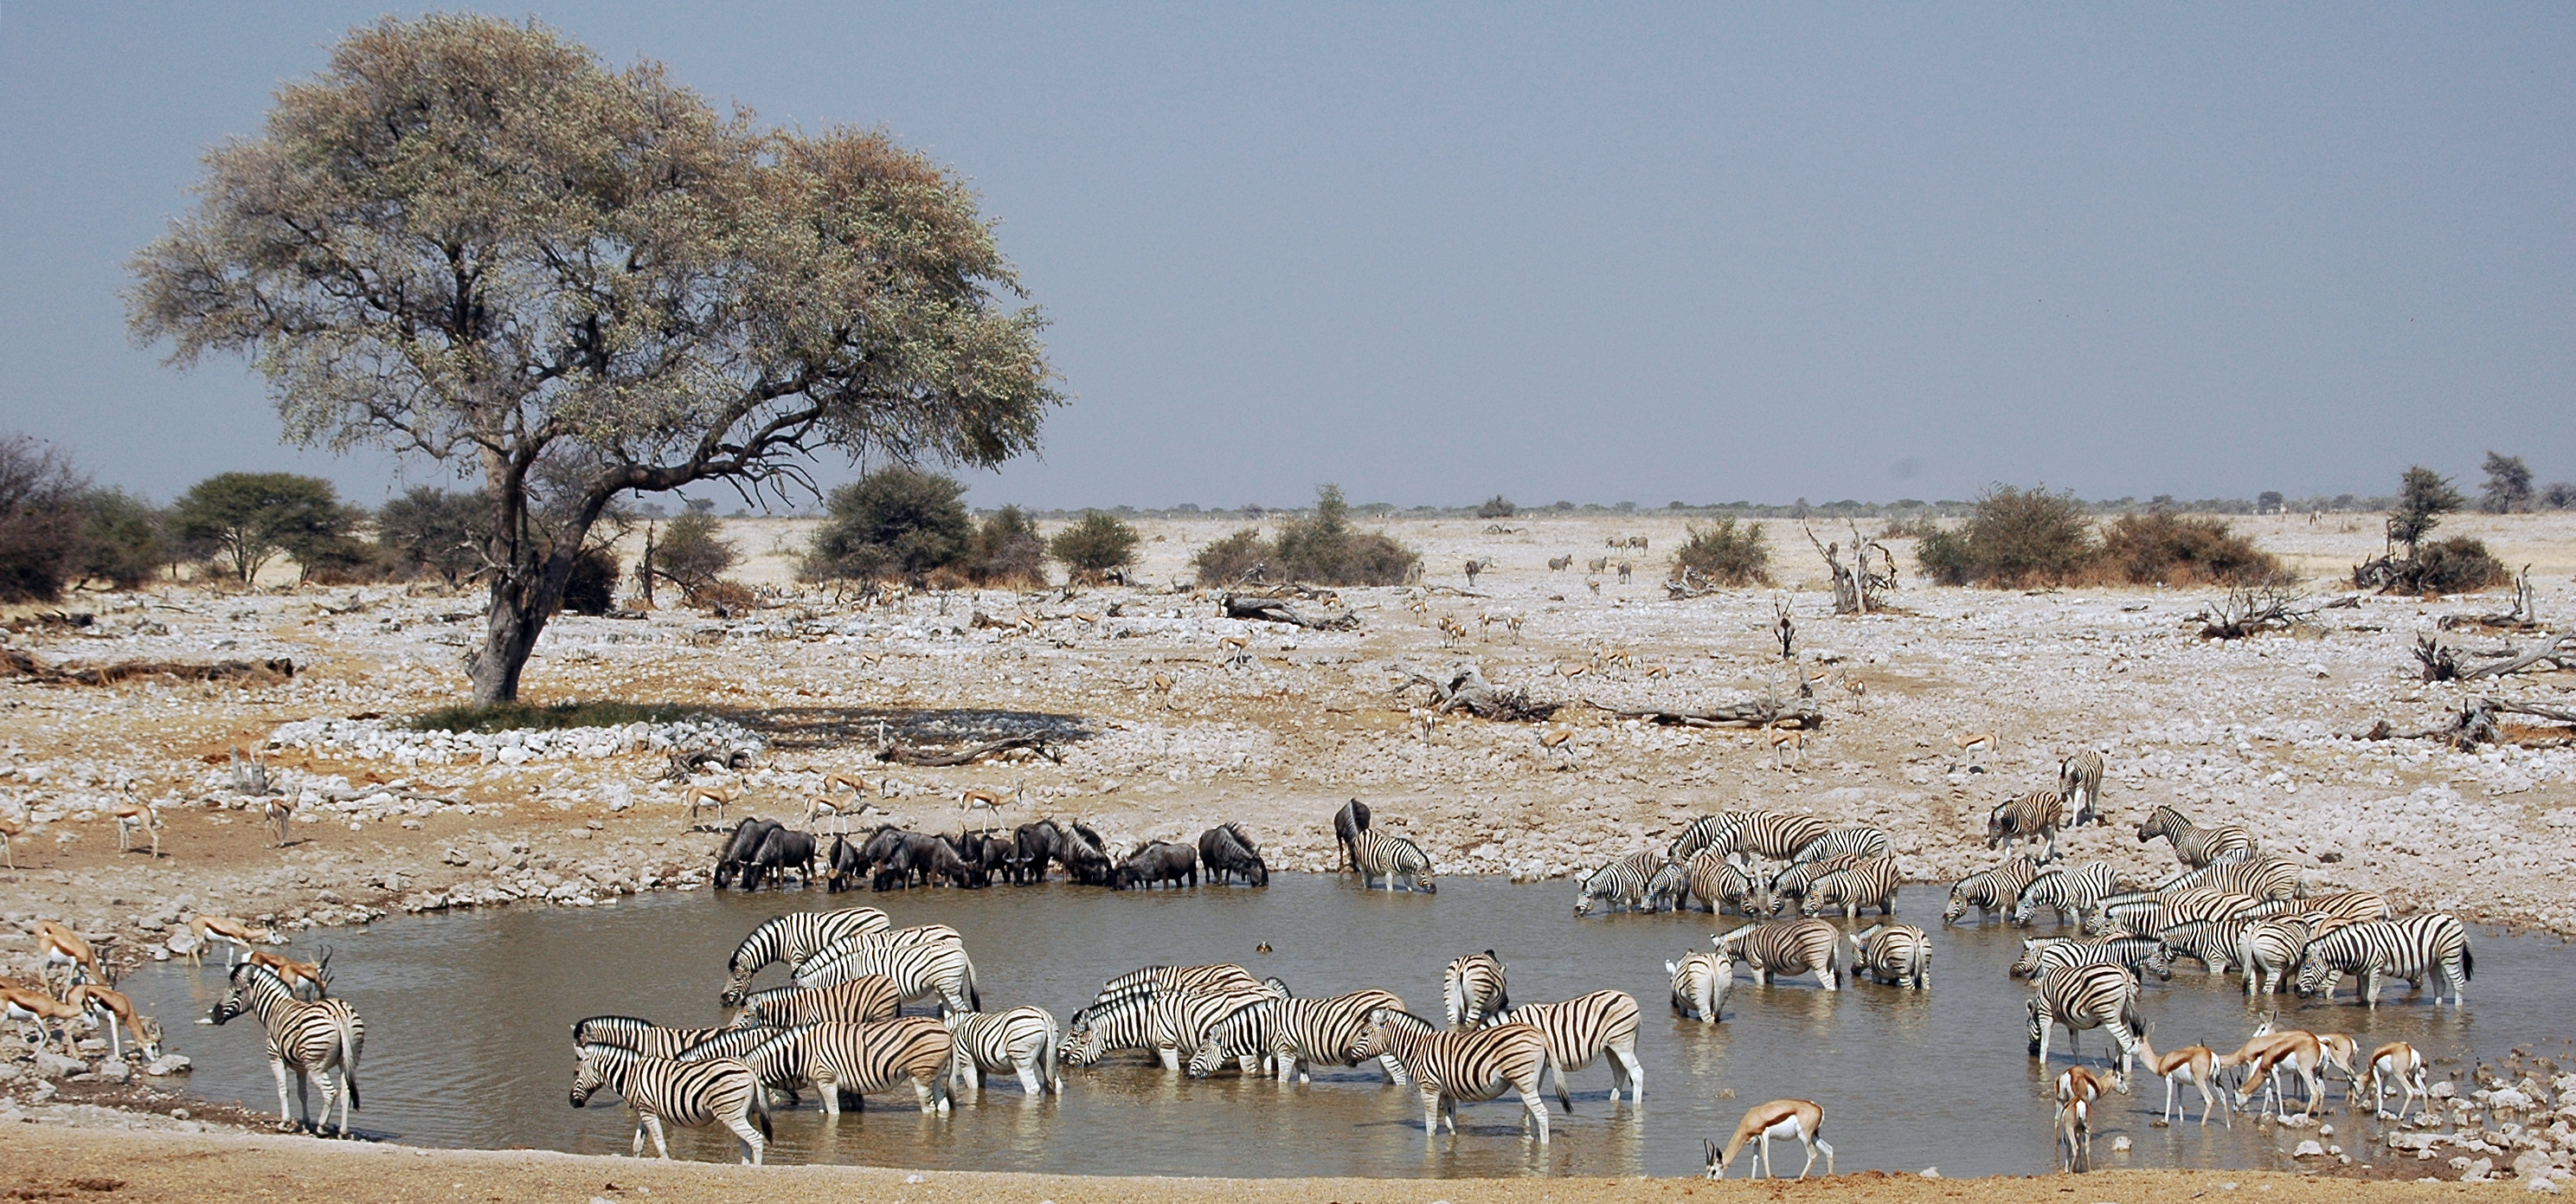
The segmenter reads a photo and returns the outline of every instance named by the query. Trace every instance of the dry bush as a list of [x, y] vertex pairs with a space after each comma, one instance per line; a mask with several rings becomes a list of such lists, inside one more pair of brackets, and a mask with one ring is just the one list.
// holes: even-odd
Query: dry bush
[[2280, 581], [2286, 573], [2278, 558], [2256, 547], [2248, 537], [2233, 532], [2225, 520], [2154, 513], [2121, 516], [2102, 531], [2101, 575], [2114, 583], [2138, 585], [2168, 584], [2178, 586], [2211, 584], [2258, 585]]
[[51, 601], [58, 597], [82, 548], [82, 526], [76, 503], [86, 483], [66, 457], [23, 434], [0, 441], [0, 602]]
[[758, 608], [759, 596], [748, 587], [736, 582], [719, 578], [708, 580], [696, 586], [684, 588], [684, 598], [688, 605], [723, 616], [745, 613]]
[[2414, 562], [2411, 582], [2416, 592], [2459, 593], [2479, 590], [2506, 583], [2510, 579], [2506, 566], [2490, 553], [2481, 540], [2468, 537], [2457, 537], [2424, 544]]
[[617, 557], [605, 548], [596, 548], [583, 552], [575, 561], [567, 582], [561, 606], [563, 610], [582, 615], [603, 615], [614, 608], [614, 594], [622, 567]]
[[977, 531], [961, 499], [965, 488], [953, 478], [899, 465], [878, 471], [833, 491], [827, 502], [828, 517], [816, 532], [798, 573], [806, 580], [923, 580], [934, 570], [964, 563]]
[[1192, 559], [1196, 582], [1202, 586], [1219, 587], [1268, 578], [1267, 568], [1275, 553], [1273, 546], [1254, 528], [1243, 528], [1202, 548]]
[[1695, 574], [1701, 582], [1724, 585], [1771, 584], [1768, 569], [1770, 554], [1764, 525], [1756, 521], [1739, 526], [1736, 518], [1727, 515], [1706, 526], [1689, 524], [1687, 542], [1676, 552], [1670, 575], [1673, 580], [1684, 580], [1686, 574]]
[[1480, 504], [1475, 511], [1476, 517], [1484, 519], [1502, 519], [1514, 517], [1520, 512], [1518, 506], [1502, 494], [1497, 494]]
[[652, 570], [656, 575], [673, 582], [693, 598], [715, 583], [720, 576], [741, 561], [737, 546], [722, 537], [720, 522], [710, 514], [692, 511], [669, 521], [652, 544]]
[[1093, 581], [1122, 570], [1136, 562], [1142, 537], [1134, 527], [1113, 515], [1091, 510], [1080, 521], [1059, 532], [1048, 544], [1049, 553], [1065, 564], [1074, 581]]
[[[986, 517], [976, 531], [962, 574], [964, 582], [999, 587], [1043, 586], [1046, 582], [1045, 563], [1047, 548], [1033, 520], [1016, 505], [1006, 506]], [[943, 577], [962, 575], [941, 572], [931, 575], [934, 588], [954, 588], [939, 584]]]
[[1954, 585], [1982, 584], [2011, 588], [2047, 584], [2072, 584], [2084, 579], [2100, 555], [2083, 505], [2070, 492], [2051, 493], [2043, 487], [2027, 491], [2003, 485], [1981, 495], [1971, 516], [1955, 531], [1936, 531], [1922, 537], [1917, 550], [1918, 566], [1938, 583]]
[[1359, 531], [1348, 524], [1348, 506], [1338, 485], [1326, 484], [1320, 488], [1314, 517], [1283, 523], [1274, 546], [1278, 574], [1290, 580], [1337, 586], [1375, 586], [1399, 584], [1411, 577], [1419, 563], [1419, 554], [1383, 533]]

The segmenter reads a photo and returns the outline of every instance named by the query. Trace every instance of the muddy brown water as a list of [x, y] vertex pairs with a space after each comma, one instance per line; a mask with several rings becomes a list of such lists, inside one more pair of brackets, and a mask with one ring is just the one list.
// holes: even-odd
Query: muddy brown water
[[[735, 942], [761, 919], [781, 911], [867, 902], [904, 923], [947, 922], [965, 934], [988, 1009], [1034, 1002], [1067, 1017], [1109, 976], [1144, 964], [1236, 961], [1309, 995], [1381, 985], [1437, 1020], [1442, 966], [1456, 954], [1494, 947], [1508, 963], [1514, 1001], [1543, 1001], [1610, 986], [1633, 993], [1644, 1008], [1645, 1107], [1611, 1109], [1603, 1064], [1574, 1075], [1574, 1113], [1554, 1112], [1553, 1143], [1543, 1149], [1521, 1136], [1516, 1099], [1464, 1106], [1461, 1134], [1426, 1142], [1416, 1095], [1360, 1070], [1323, 1070], [1306, 1086], [1224, 1076], [1188, 1082], [1137, 1057], [1068, 1072], [1063, 1097], [1027, 1100], [1005, 1075], [944, 1119], [920, 1115], [906, 1086], [827, 1126], [812, 1102], [778, 1116], [772, 1161], [1134, 1175], [1303, 1176], [1679, 1175], [1699, 1171], [1703, 1137], [1723, 1137], [1749, 1104], [1786, 1095], [1820, 1101], [1840, 1166], [1964, 1175], [2040, 1172], [2051, 1167], [2049, 1081], [2025, 1049], [2025, 987], [2004, 974], [2025, 932], [1993, 924], [1939, 930], [1940, 888], [1907, 888], [1896, 917], [1934, 932], [1933, 988], [1926, 994], [1867, 984], [1827, 993], [1807, 979], [1763, 989], [1741, 979], [1716, 1027], [1671, 1016], [1664, 963], [1742, 920], [1696, 914], [1573, 918], [1571, 884], [1449, 878], [1435, 896], [1364, 892], [1332, 875], [1278, 874], [1269, 887], [1114, 893], [1065, 885], [831, 896], [817, 892], [661, 894], [588, 909], [538, 908], [408, 919], [299, 936], [296, 956], [334, 946], [337, 989], [367, 1020], [359, 1129], [371, 1136], [425, 1145], [624, 1153], [632, 1131], [621, 1106], [568, 1107], [571, 1021], [595, 1013], [639, 1014], [667, 1024], [716, 1024], [723, 965]], [[2435, 1008], [2399, 984], [2378, 1008], [2281, 1000], [2292, 1025], [2417, 1043], [2443, 1075], [2522, 1043], [2561, 1052], [2576, 1029], [2576, 951], [2556, 939], [2479, 934], [2467, 1009]], [[191, 1092], [267, 1111], [276, 1098], [255, 1025], [192, 1026], [224, 989], [222, 966], [139, 968], [122, 983], [195, 1062]], [[2288, 1168], [2295, 1143], [2317, 1131], [2256, 1124], [2154, 1127], [2164, 1087], [2156, 1080], [2115, 1101], [2096, 1132], [2101, 1166]], [[2150, 983], [2144, 1007], [2161, 1047], [2234, 1045], [2271, 1002], [2248, 1003], [2234, 978], [2207, 979], [2189, 962], [2170, 983]], [[2377, 1124], [2348, 1111], [2332, 1089], [2336, 1143], [2382, 1156]], [[732, 1160], [729, 1134], [675, 1132], [676, 1156]], [[2097, 1031], [2084, 1040], [2085, 1060], [2098, 1065], [2109, 1044]], [[2049, 1074], [2068, 1062], [2058, 1042]]]

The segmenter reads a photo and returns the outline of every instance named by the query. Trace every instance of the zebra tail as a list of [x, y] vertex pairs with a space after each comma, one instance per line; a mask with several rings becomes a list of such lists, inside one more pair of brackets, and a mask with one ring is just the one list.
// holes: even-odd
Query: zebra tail
[[774, 1129], [769, 1109], [767, 1084], [756, 1082], [751, 1094], [749, 1110], [756, 1116], [758, 1128], [765, 1141], [774, 1139]]
[[982, 1008], [977, 976], [971, 961], [969, 960], [966, 975], [966, 984], [968, 988], [970, 1004], [976, 1012], [982, 1012]]
[[340, 1026], [343, 1080], [351, 1109], [363, 1109], [357, 1076], [359, 1051], [359, 1044], [354, 1023], [344, 1019]]
[[2462, 955], [2463, 979], [2474, 981], [2474, 954], [2472, 948], [2464, 944]]

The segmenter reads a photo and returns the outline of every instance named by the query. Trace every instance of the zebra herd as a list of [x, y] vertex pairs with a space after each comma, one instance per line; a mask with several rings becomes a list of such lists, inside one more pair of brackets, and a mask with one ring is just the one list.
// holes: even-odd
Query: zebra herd
[[[1550, 1138], [1541, 1078], [1552, 1075], [1559, 1105], [1572, 1112], [1567, 1076], [1606, 1060], [1612, 1073], [1612, 1104], [1642, 1105], [1644, 1068], [1635, 1046], [1642, 1010], [1625, 991], [1600, 990], [1558, 1002], [1511, 1004], [1502, 961], [1491, 951], [1457, 958], [1443, 972], [1446, 1025], [1415, 1015], [1394, 992], [1374, 986], [1321, 996], [1298, 996], [1279, 978], [1258, 978], [1239, 965], [1149, 966], [1114, 977], [1066, 1022], [1033, 1005], [986, 1012], [958, 931], [940, 923], [897, 929], [881, 909], [854, 907], [779, 915], [753, 928], [730, 954], [718, 1000], [732, 1013], [720, 1026], [674, 1027], [627, 1015], [592, 1015], [571, 1026], [577, 1059], [570, 1103], [580, 1108], [601, 1091], [621, 1096], [635, 1118], [633, 1150], [641, 1156], [647, 1140], [667, 1159], [667, 1127], [724, 1127], [739, 1140], [746, 1163], [764, 1162], [777, 1100], [813, 1090], [826, 1117], [839, 1114], [843, 1099], [910, 1085], [924, 1115], [950, 1116], [961, 1093], [979, 1094], [984, 1074], [1015, 1074], [1029, 1102], [1063, 1091], [1063, 1066], [1089, 1067], [1120, 1051], [1152, 1054], [1166, 1070], [1204, 1079], [1233, 1064], [1241, 1074], [1308, 1081], [1313, 1067], [1376, 1065], [1389, 1084], [1412, 1085], [1423, 1105], [1426, 1136], [1455, 1124], [1456, 1105], [1516, 1094], [1539, 1144]], [[788, 967], [793, 984], [753, 991], [756, 974], [774, 963]], [[938, 1015], [905, 1015], [904, 1003], [935, 1000]], [[346, 1064], [355, 1065], [354, 1017]], [[254, 996], [246, 1007], [265, 1009], [269, 997]]]

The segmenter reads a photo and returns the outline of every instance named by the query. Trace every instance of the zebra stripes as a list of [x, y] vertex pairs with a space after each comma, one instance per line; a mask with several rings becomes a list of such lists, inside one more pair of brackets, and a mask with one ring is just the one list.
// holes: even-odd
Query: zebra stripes
[[1078, 1010], [1067, 1025], [1059, 1056], [1076, 1066], [1091, 1066], [1108, 1053], [1129, 1050], [1153, 1050], [1166, 1070], [1182, 1069], [1184, 1053], [1194, 1056], [1213, 1028], [1244, 1008], [1281, 995], [1266, 988], [1253, 990], [1148, 992], [1122, 995]]
[[863, 1024], [825, 1022], [782, 1031], [739, 1058], [767, 1085], [792, 1087], [807, 1083], [818, 1091], [826, 1116], [838, 1116], [842, 1091], [863, 1096], [910, 1080], [924, 1115], [951, 1111], [949, 1080], [956, 1042], [943, 1021], [917, 1015]]
[[1773, 877], [1769, 885], [1771, 915], [1777, 915], [1786, 908], [1789, 900], [1797, 899], [1804, 914], [1806, 897], [1816, 883], [1828, 875], [1845, 870], [1857, 862], [1857, 858], [1846, 855], [1823, 859], [1789, 864]]
[[2038, 979], [2057, 969], [2083, 965], [2106, 965], [2115, 967], [2137, 979], [2157, 950], [2158, 942], [2150, 938], [2125, 937], [2100, 940], [2081, 940], [2070, 938], [2034, 938], [2025, 940], [2023, 952], [2008, 969], [2010, 976]]
[[2205, 887], [2251, 896], [2265, 903], [2293, 900], [2303, 891], [2299, 866], [2281, 859], [2263, 856], [2251, 856], [2241, 860], [2223, 860], [2179, 876], [2158, 888], [2160, 894], [2177, 893], [2182, 890]]
[[892, 1018], [899, 1013], [902, 1000], [892, 980], [881, 975], [864, 974], [837, 984], [816, 988], [787, 986], [749, 994], [731, 1026], [738, 1029], [760, 1026], [791, 1027], [827, 1021], [862, 1023]]
[[1999, 804], [1990, 811], [1987, 826], [1987, 847], [2010, 855], [2014, 844], [2021, 841], [2041, 842], [2044, 846], [2039, 861], [2043, 864], [2056, 860], [2056, 833], [2066, 825], [2065, 800], [2059, 794], [2039, 791], [2024, 794]]
[[1722, 950], [1717, 952], [1689, 952], [1677, 962], [1666, 962], [1665, 967], [1671, 978], [1671, 1006], [1675, 1014], [1710, 1024], [1719, 1023], [1724, 997], [1732, 985], [1733, 961]]
[[1799, 847], [1792, 857], [1793, 861], [1802, 862], [1842, 856], [1864, 859], [1889, 854], [1892, 846], [1887, 833], [1873, 825], [1831, 830], [1823, 836]]
[[2248, 923], [2240, 920], [2197, 920], [2164, 928], [2157, 936], [2158, 951], [2148, 960], [2147, 968], [2163, 977], [2169, 977], [2175, 961], [2184, 955], [2201, 961], [2210, 975], [2226, 974], [2240, 955], [2242, 937]]
[[1616, 1107], [1621, 1088], [1627, 1089], [1631, 1105], [1642, 1105], [1643, 1065], [1634, 1048], [1642, 1013], [1634, 997], [1622, 991], [1600, 990], [1560, 1002], [1520, 1005], [1487, 1021], [1489, 1025], [1528, 1024], [1541, 1030], [1559, 1104], [1570, 1114], [1572, 1110], [1565, 1075], [1587, 1068], [1595, 1058], [1607, 1056], [1612, 1074], [1611, 1104]]
[[[362, 1106], [356, 1073], [364, 1041], [364, 1022], [347, 1001], [331, 997], [313, 1001], [301, 1001], [271, 968], [246, 961], [231, 968], [229, 990], [210, 1010], [209, 1019], [218, 1026], [246, 1013], [258, 1015], [264, 1031], [266, 1052], [278, 1090], [282, 1125], [296, 1125], [296, 1116], [288, 1109], [287, 1084], [290, 1070], [295, 1078], [297, 1108], [306, 1114], [301, 1127], [319, 1134], [336, 1101], [341, 1113], [336, 1133], [349, 1133], [349, 1111]], [[326, 1098], [317, 1118], [310, 1109], [308, 1083], [321, 1078]], [[339, 1072], [336, 1087], [330, 1074], [335, 1068]]]
[[2204, 828], [2196, 826], [2180, 811], [2168, 805], [2158, 805], [2136, 829], [2140, 844], [2146, 844], [2161, 836], [2169, 841], [2178, 859], [2192, 869], [2204, 868], [2218, 861], [2251, 859], [2259, 853], [2259, 846], [2250, 832], [2241, 826], [2230, 824]]
[[2045, 1064], [2052, 1026], [2066, 1027], [2071, 1053], [2080, 1058], [2079, 1031], [2097, 1026], [2108, 1030], [2121, 1053], [2123, 1074], [2127, 1071], [2144, 1028], [2137, 1006], [2138, 984], [2127, 971], [2115, 966], [2093, 964], [2073, 966], [2050, 971], [2040, 979], [2027, 1007], [2029, 1018], [2029, 1053]]
[[2079, 827], [2099, 822], [2098, 806], [2105, 769], [2104, 759], [2098, 751], [2085, 749], [2060, 760], [2058, 793], [2067, 800], [2072, 809], [2072, 827]]
[[2301, 951], [2319, 933], [2314, 918], [2306, 915], [2284, 915], [2253, 920], [2240, 932], [2237, 956], [2243, 972], [2246, 995], [2275, 993], [2295, 970]]
[[889, 978], [898, 997], [905, 1001], [937, 996], [945, 1013], [981, 1011], [973, 964], [960, 945], [945, 943], [905, 945], [887, 945], [870, 936], [841, 942], [836, 951], [819, 955], [797, 969], [794, 982], [804, 988], [831, 987], [869, 974]]
[[1623, 908], [1632, 912], [1648, 910], [1656, 895], [1655, 885], [1659, 880], [1670, 881], [1666, 872], [1672, 865], [1659, 850], [1647, 849], [1621, 857], [1578, 879], [1578, 894], [1573, 913], [1578, 916], [1591, 915], [1594, 904], [1599, 901], [1614, 909]]
[[750, 1066], [731, 1058], [689, 1063], [642, 1055], [620, 1047], [594, 1044], [582, 1046], [570, 1097], [572, 1107], [585, 1107], [592, 1095], [605, 1089], [622, 1097], [638, 1119], [632, 1151], [641, 1157], [648, 1132], [662, 1158], [670, 1159], [665, 1123], [691, 1128], [721, 1123], [743, 1142], [745, 1164], [761, 1165], [772, 1128], [762, 1083]]
[[983, 1073], [1015, 1073], [1025, 1094], [1033, 1098], [1045, 1092], [1062, 1093], [1062, 1080], [1056, 1059], [1062, 1034], [1055, 1016], [1041, 1008], [1026, 1006], [996, 1013], [967, 1013], [948, 1016], [945, 1021], [954, 1042], [952, 1058], [953, 1075], [958, 1084], [980, 1092]]
[[1825, 921], [1809, 918], [1751, 924], [1711, 937], [1712, 945], [1730, 954], [1750, 968], [1758, 985], [1769, 985], [1771, 978], [1813, 971], [1825, 990], [1839, 990], [1841, 973], [1834, 956], [1840, 942], [1840, 932]]
[[2093, 912], [2119, 888], [2109, 863], [2096, 861], [2071, 869], [2057, 869], [2039, 873], [2026, 884], [2011, 912], [2012, 924], [2027, 926], [2033, 922], [2040, 906], [2053, 907], [2061, 924], [2072, 920], [2082, 927]]
[[1095, 998], [1095, 1002], [1106, 1002], [1123, 996], [1159, 992], [1258, 989], [1263, 983], [1242, 966], [1228, 963], [1179, 967], [1150, 965], [1109, 979]]
[[1393, 893], [1401, 880], [1410, 889], [1436, 894], [1437, 887], [1429, 859], [1420, 847], [1409, 839], [1368, 830], [1356, 834], [1353, 839], [1353, 849], [1364, 888], [1376, 881], [1383, 881], [1387, 890]]
[[855, 907], [839, 910], [798, 912], [777, 916], [758, 925], [737, 946], [728, 961], [728, 982], [721, 999], [726, 1007], [740, 1006], [756, 973], [769, 964], [783, 961], [793, 968], [832, 945], [852, 936], [884, 932], [892, 926], [888, 915], [874, 907]]
[[1491, 948], [1479, 954], [1466, 955], [1453, 960], [1444, 970], [1443, 991], [1447, 1019], [1450, 1027], [1478, 1027], [1489, 1016], [1509, 1007], [1506, 985], [1506, 968]]
[[1851, 936], [1854, 952], [1852, 972], [1856, 980], [1865, 974], [1887, 984], [1927, 990], [1931, 950], [1927, 934], [1917, 926], [1882, 924], [1874, 925]]
[[1896, 861], [1892, 856], [1882, 855], [1862, 860], [1818, 880], [1802, 901], [1801, 912], [1812, 917], [1826, 907], [1839, 906], [1847, 919], [1856, 919], [1863, 908], [1876, 906], [1882, 917], [1890, 915], [1902, 879]]
[[2032, 883], [2039, 872], [2036, 863], [2026, 856], [2016, 856], [1989, 870], [1971, 874], [1953, 883], [1943, 916], [1943, 925], [1947, 927], [1963, 917], [1971, 906], [1980, 910], [1980, 921], [1998, 912], [2010, 913], [2016, 906], [2021, 893]]
[[1370, 1027], [1359, 1043], [1360, 1056], [1392, 1055], [1413, 1081], [1424, 1105], [1426, 1141], [1444, 1121], [1454, 1133], [1456, 1104], [1498, 1098], [1505, 1090], [1517, 1092], [1541, 1145], [1549, 1141], [1549, 1120], [1539, 1093], [1540, 1072], [1547, 1062], [1547, 1037], [1535, 1026], [1509, 1023], [1463, 1032], [1434, 1032], [1428, 1022], [1399, 1010], [1383, 1009], [1372, 1013]]
[[1684, 868], [1687, 897], [1713, 915], [1732, 905], [1740, 915], [1770, 914], [1753, 879], [1714, 850], [1704, 849], [1691, 855]]
[[650, 1056], [672, 1058], [710, 1038], [733, 1030], [725, 1028], [664, 1027], [645, 1019], [627, 1016], [605, 1015], [586, 1018], [572, 1025], [575, 1046], [594, 1044], [612, 1045]]
[[[1277, 1081], [1311, 1081], [1311, 1067], [1316, 1065], [1355, 1066], [1366, 1059], [1357, 1052], [1372, 1013], [1382, 1009], [1403, 1010], [1402, 999], [1383, 989], [1368, 988], [1338, 996], [1315, 998], [1288, 997], [1246, 1007], [1212, 1029], [1186, 1068], [1193, 1077], [1205, 1077], [1226, 1059], [1266, 1055], [1273, 1060]], [[1391, 1081], [1402, 1082], [1400, 1068], [1391, 1059], [1379, 1058]]]
[[2453, 1003], [2464, 1005], [2465, 986], [2474, 973], [2474, 959], [2463, 924], [2448, 914], [2436, 913], [2392, 921], [2374, 921], [2344, 926], [2311, 941], [2301, 953], [2297, 983], [2299, 995], [2332, 997], [2339, 979], [2346, 974], [2359, 976], [2361, 1002], [2375, 1007], [2381, 981], [2390, 977], [2403, 978], [2420, 991], [2426, 977], [2434, 978], [2433, 1001], [2439, 1005], [2447, 987]]
[[2347, 924], [2395, 918], [2394, 910], [2384, 897], [2375, 892], [2355, 890], [2334, 892], [2302, 899], [2274, 900], [2253, 912], [2254, 918], [2304, 918], [2318, 925], [2319, 934]]

